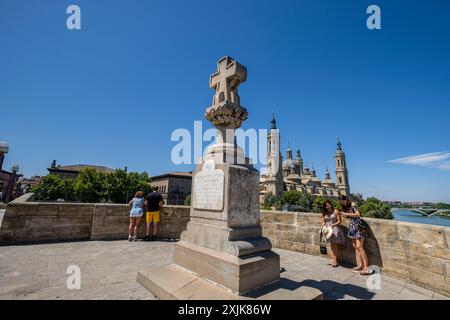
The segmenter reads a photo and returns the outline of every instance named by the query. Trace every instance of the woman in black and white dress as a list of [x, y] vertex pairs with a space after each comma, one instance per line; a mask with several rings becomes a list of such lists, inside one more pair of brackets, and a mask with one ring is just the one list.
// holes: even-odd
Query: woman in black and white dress
[[363, 222], [362, 223], [361, 215], [355, 203], [351, 203], [347, 197], [341, 195], [341, 200], [340, 202], [342, 209], [341, 215], [346, 218], [350, 218], [349, 226], [348, 231], [348, 236], [352, 241], [353, 247], [355, 250], [357, 265], [353, 270], [356, 271], [360, 271], [360, 275], [368, 275], [373, 274], [369, 271], [368, 258], [364, 247], [365, 233], [361, 230]]

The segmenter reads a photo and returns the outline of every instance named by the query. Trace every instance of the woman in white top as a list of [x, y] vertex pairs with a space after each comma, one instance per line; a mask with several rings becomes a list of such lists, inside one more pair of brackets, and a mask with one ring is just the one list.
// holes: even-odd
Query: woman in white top
[[140, 222], [142, 218], [144, 210], [144, 202], [145, 200], [143, 196], [144, 193], [141, 191], [137, 191], [139, 192], [136, 192], [134, 198], [128, 204], [133, 207], [130, 212], [129, 237], [128, 238], [129, 241], [136, 241], [137, 239], [137, 234], [139, 227]]

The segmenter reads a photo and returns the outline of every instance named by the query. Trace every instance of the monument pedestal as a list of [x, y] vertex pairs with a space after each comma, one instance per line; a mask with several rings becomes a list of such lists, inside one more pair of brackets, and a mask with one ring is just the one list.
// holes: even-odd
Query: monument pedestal
[[213, 154], [209, 154], [203, 164], [197, 166], [193, 174], [193, 188], [190, 221], [187, 225], [187, 230], [182, 233], [180, 241], [174, 245], [173, 263], [227, 289], [234, 294], [240, 295], [252, 289], [260, 287], [278, 280], [280, 273], [280, 260], [278, 255], [271, 251], [271, 242], [263, 236], [260, 224], [259, 200], [259, 172], [253, 169], [251, 165], [239, 165], [224, 163]]
[[[263, 236], [260, 224], [259, 195], [259, 173], [246, 159], [243, 151], [234, 142], [234, 130], [240, 127], [247, 117], [247, 110], [241, 106], [237, 90], [240, 83], [246, 80], [247, 74], [246, 68], [231, 58], [225, 57], [218, 61], [218, 71], [210, 76], [210, 87], [216, 90], [212, 106], [206, 109], [205, 117], [217, 128], [217, 143], [209, 148], [203, 163], [197, 166], [192, 178], [192, 195], [190, 221], [187, 225], [187, 230], [182, 233], [180, 241], [174, 245], [173, 264], [169, 266], [138, 272], [138, 281], [161, 299], [202, 299], [231, 299], [278, 284], [280, 277], [280, 257], [271, 250], [271, 242]], [[312, 299], [321, 296], [316, 290], [309, 295], [302, 292], [309, 289], [304, 288], [296, 291], [298, 298]], [[285, 292], [280, 288], [273, 287], [276, 292]], [[277, 299], [283, 298], [282, 294], [272, 298]], [[288, 298], [296, 298], [294, 293]]]
[[258, 253], [238, 257], [214, 250], [181, 241], [174, 245], [173, 263], [193, 272], [195, 274], [200, 276], [228, 289], [233, 293], [239, 295], [251, 290], [279, 280], [280, 276], [280, 260], [279, 255], [270, 250]]
[[[191, 273], [191, 277], [198, 277], [234, 296], [239, 296], [249, 291], [278, 281], [280, 277], [280, 260], [279, 255], [273, 252], [270, 240], [262, 236], [262, 229], [260, 225], [259, 198], [259, 173], [250, 166], [246, 166], [224, 163], [216, 164], [213, 156], [208, 156], [202, 164], [197, 166], [193, 174], [193, 184], [192, 203], [189, 222], [187, 226], [187, 230], [182, 233], [180, 241], [174, 244], [173, 255], [173, 269], [177, 266], [186, 271]], [[152, 292], [160, 298], [168, 297], [171, 280], [161, 278], [168, 276], [165, 271], [152, 270], [150, 279], [144, 277], [144, 273], [140, 273], [139, 280], [141, 284], [145, 283]]]
[[318, 289], [306, 286], [292, 286], [292, 280], [283, 278], [278, 281], [259, 288], [253, 289], [242, 295], [238, 295], [233, 293], [229, 290], [191, 272], [175, 264], [164, 266], [152, 267], [138, 272], [137, 281], [155, 296], [162, 300], [251, 300], [255, 299], [262, 300], [323, 300], [323, 293]]

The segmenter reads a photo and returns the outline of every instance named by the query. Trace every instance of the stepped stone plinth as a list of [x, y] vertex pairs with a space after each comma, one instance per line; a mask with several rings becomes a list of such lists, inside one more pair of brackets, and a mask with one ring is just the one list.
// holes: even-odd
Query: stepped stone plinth
[[[181, 277], [184, 272], [212, 284], [230, 294], [238, 296], [257, 288], [276, 282], [280, 279], [280, 257], [271, 250], [272, 246], [270, 240], [262, 236], [262, 229], [260, 223], [259, 198], [259, 173], [245, 156], [243, 150], [235, 143], [235, 129], [239, 128], [248, 116], [248, 111], [239, 103], [238, 86], [247, 79], [247, 69], [229, 56], [218, 60], [217, 72], [210, 76], [210, 87], [216, 91], [211, 106], [206, 109], [205, 116], [217, 129], [217, 142], [208, 149], [202, 163], [197, 166], [193, 174], [192, 201], [190, 212], [190, 220], [187, 226], [187, 230], [182, 233], [180, 241], [174, 245], [173, 264], [170, 268]], [[171, 276], [162, 269], [146, 273], [142, 271], [137, 279], [151, 290], [159, 289], [153, 293], [167, 299], [172, 279], [164, 279]], [[162, 293], [167, 284], [166, 294]]]

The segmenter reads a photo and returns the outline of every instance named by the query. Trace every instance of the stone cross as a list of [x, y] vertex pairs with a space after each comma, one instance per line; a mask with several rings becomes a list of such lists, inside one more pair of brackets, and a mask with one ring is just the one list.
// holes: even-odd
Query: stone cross
[[219, 129], [223, 129], [227, 128], [234, 129], [241, 127], [242, 122], [246, 120], [248, 114], [246, 109], [240, 105], [240, 100], [238, 94], [238, 86], [247, 79], [247, 71], [245, 67], [230, 57], [226, 56], [217, 61], [217, 71], [210, 76], [210, 87], [216, 91], [212, 101], [212, 106], [206, 109], [205, 117]]
[[247, 72], [246, 68], [233, 59], [227, 56], [225, 56], [217, 62], [217, 72], [210, 76], [210, 87], [216, 91], [212, 105], [217, 106], [224, 101], [228, 101], [232, 103], [236, 106], [240, 106], [240, 101], [237, 92], [238, 87], [241, 82], [245, 82], [247, 77]]

